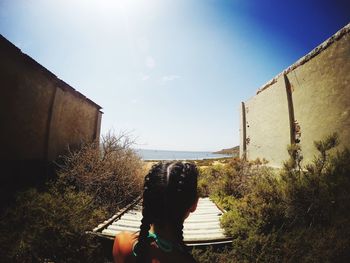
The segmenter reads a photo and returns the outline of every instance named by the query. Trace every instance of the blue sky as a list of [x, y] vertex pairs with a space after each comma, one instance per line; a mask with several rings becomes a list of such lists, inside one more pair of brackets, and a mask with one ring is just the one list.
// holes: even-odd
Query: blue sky
[[127, 131], [137, 138], [137, 148], [180, 150], [210, 151], [239, 145], [239, 112], [240, 102], [252, 97], [258, 88], [333, 34], [350, 21], [350, 5], [344, 0], [315, 1], [311, 0], [278, 1], [274, 0], [121, 0], [0, 0], [0, 33], [60, 78], [103, 107], [102, 134], [112, 129], [116, 132]]

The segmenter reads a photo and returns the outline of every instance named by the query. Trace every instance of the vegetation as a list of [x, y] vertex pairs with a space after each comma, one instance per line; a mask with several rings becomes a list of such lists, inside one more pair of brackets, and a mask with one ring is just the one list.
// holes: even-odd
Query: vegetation
[[234, 157], [238, 157], [239, 155], [239, 146], [236, 146], [231, 148], [225, 149], [223, 149], [219, 151], [213, 152], [215, 154], [219, 154], [232, 155]]
[[[198, 187], [201, 196], [209, 196], [227, 211], [221, 222], [227, 234], [233, 237], [232, 247], [220, 248], [194, 249], [193, 253], [197, 260], [204, 263], [227, 262], [348, 262], [350, 258], [350, 151], [346, 149], [336, 150], [338, 139], [335, 134], [322, 141], [314, 142], [319, 153], [311, 164], [302, 165], [302, 150], [295, 144], [288, 148], [290, 159], [285, 162], [282, 169], [269, 168], [264, 160], [249, 162], [235, 158], [198, 161], [200, 172]], [[93, 144], [85, 145], [77, 152], [72, 152], [64, 158], [55, 180], [48, 182], [44, 188], [39, 190], [33, 188], [17, 193], [16, 203], [4, 211], [0, 218], [0, 262], [82, 262], [105, 262], [101, 246], [95, 238], [85, 234], [85, 230], [90, 230], [140, 194], [143, 169], [143, 165], [139, 158], [130, 148], [132, 141], [125, 135], [118, 136], [108, 135], [103, 140], [100, 148]]]
[[97, 147], [94, 143], [84, 145], [79, 151], [70, 153], [69, 155], [63, 157], [64, 164], [58, 172], [58, 184], [63, 190], [68, 186], [72, 186], [75, 190], [86, 193], [93, 198], [95, 205], [107, 208], [109, 213], [113, 213], [118, 209], [128, 204], [136, 198], [134, 197], [140, 195], [141, 191], [143, 168], [143, 164], [141, 160], [131, 148], [133, 142], [130, 137], [124, 134], [118, 136], [107, 134], [102, 140], [101, 147]]
[[39, 192], [34, 189], [27, 190], [18, 194], [15, 207], [8, 209], [1, 220], [0, 225], [1, 262], [43, 262], [47, 261], [62, 262], [80, 262], [79, 258], [95, 259], [98, 263], [98, 258], [102, 256], [99, 244], [93, 239], [85, 234], [85, 231], [91, 229], [93, 225], [104, 220], [107, 215], [105, 209], [92, 206], [92, 199], [89, 195], [69, 189], [63, 192], [58, 191], [56, 187], [53, 186], [43, 192]]
[[104, 256], [99, 242], [94, 238], [85, 234], [85, 231], [90, 230], [110, 216], [118, 209], [140, 194], [142, 180], [141, 175], [143, 167], [139, 158], [130, 148], [132, 143], [127, 135], [117, 136], [109, 135], [104, 138], [100, 148], [93, 144], [84, 145], [79, 152], [72, 152], [66, 156], [55, 180], [47, 183], [44, 189], [38, 190], [33, 188], [17, 193], [16, 203], [4, 211], [0, 219], [0, 262], [79, 262], [83, 261], [90, 262], [104, 262]]
[[266, 167], [261, 161], [247, 162], [237, 159], [225, 165], [201, 168], [200, 193], [209, 195], [228, 211], [222, 218], [222, 224], [228, 234], [234, 238], [231, 250], [223, 251], [215, 251], [211, 250], [203, 253], [194, 252], [200, 262], [349, 262], [350, 258], [350, 193], [350, 151], [346, 149], [339, 151], [334, 150], [338, 143], [337, 135], [332, 135], [322, 141], [314, 143], [319, 153], [312, 163], [302, 166], [302, 157], [300, 147], [293, 145], [288, 148], [290, 159], [284, 163], [283, 169], [277, 170]]
[[217, 164], [223, 164], [228, 163], [232, 161], [232, 157], [225, 157], [221, 158], [216, 158], [204, 159], [192, 161], [199, 167], [212, 166], [212, 165]]

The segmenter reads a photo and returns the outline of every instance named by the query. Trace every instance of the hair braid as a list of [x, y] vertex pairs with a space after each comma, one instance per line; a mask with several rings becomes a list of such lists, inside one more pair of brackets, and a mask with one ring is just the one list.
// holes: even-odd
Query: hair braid
[[145, 206], [145, 201], [143, 206], [142, 213], [143, 217], [141, 221], [140, 232], [137, 245], [134, 249], [134, 251], [137, 256], [137, 261], [135, 262], [141, 263], [150, 261], [149, 254], [149, 250], [150, 240], [148, 240], [148, 234], [150, 227], [151, 221], [147, 213], [147, 206]]
[[[182, 163], [177, 163], [172, 175], [175, 183], [171, 186], [175, 191], [174, 202], [176, 202], [175, 207], [177, 207], [178, 211], [187, 211], [190, 205], [192, 205], [195, 200], [197, 196], [197, 178], [198, 172], [194, 164], [187, 163], [180, 162]], [[174, 233], [179, 243], [179, 248], [190, 258], [195, 262], [195, 260], [186, 246], [184, 242], [183, 233], [184, 224], [184, 219], [181, 214], [173, 215], [174, 220], [173, 223], [174, 228]], [[189, 175], [196, 175], [194, 176], [187, 176]]]
[[144, 185], [143, 196], [143, 200], [142, 217], [139, 236], [137, 245], [134, 252], [136, 253], [137, 257], [137, 262], [139, 263], [150, 262], [149, 249], [152, 239], [148, 238], [148, 234], [152, 223], [153, 223], [154, 219], [151, 212], [155, 209], [151, 209], [156, 198], [154, 191], [154, 187], [156, 175], [161, 171], [161, 164], [157, 164], [152, 166], [151, 170], [145, 178]]
[[151, 225], [161, 226], [170, 223], [173, 229], [174, 236], [180, 247], [183, 251], [189, 254], [183, 241], [183, 224], [185, 216], [189, 209], [195, 201], [197, 196], [197, 180], [198, 172], [194, 164], [179, 162], [159, 162], [153, 166], [145, 178], [144, 184], [142, 217], [138, 242], [135, 248], [135, 252], [137, 256], [137, 262], [150, 262], [150, 244], [152, 240], [148, 235]]
[[177, 240], [180, 244], [180, 245], [184, 245], [183, 238], [183, 219], [180, 218], [175, 221], [177, 222], [174, 222], [174, 230]]
[[182, 245], [184, 245], [183, 240], [183, 228], [184, 216], [181, 212], [185, 213], [193, 203], [197, 195], [196, 192], [196, 188], [197, 182], [191, 182], [191, 177], [187, 176], [190, 174], [196, 174], [195, 165], [188, 163], [178, 162], [174, 164], [174, 165], [170, 175], [171, 179], [168, 186], [169, 190], [169, 195], [171, 195], [171, 206], [175, 209], [171, 209], [171, 213], [170, 217], [174, 227], [174, 232], [178, 241]]

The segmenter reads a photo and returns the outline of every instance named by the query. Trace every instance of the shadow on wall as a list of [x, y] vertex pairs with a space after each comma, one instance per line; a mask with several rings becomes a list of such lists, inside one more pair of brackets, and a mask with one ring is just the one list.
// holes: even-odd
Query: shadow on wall
[[99, 140], [102, 113], [101, 107], [80, 93], [28, 56], [10, 42], [0, 35], [0, 84], [2, 88], [0, 99], [0, 119], [1, 123], [0, 136], [0, 142], [1, 148], [0, 155], [1, 173], [0, 171], [1, 195], [6, 197], [9, 193], [26, 186], [39, 183], [43, 178], [52, 175], [53, 167], [52, 161], [56, 160], [59, 155], [64, 153], [68, 146], [72, 149], [76, 148], [84, 142]]

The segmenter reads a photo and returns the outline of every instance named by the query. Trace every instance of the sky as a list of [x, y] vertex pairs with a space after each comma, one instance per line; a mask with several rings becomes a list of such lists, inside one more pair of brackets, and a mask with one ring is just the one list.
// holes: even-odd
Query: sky
[[101, 134], [126, 132], [136, 139], [136, 148], [169, 150], [214, 151], [239, 145], [239, 113], [240, 103], [255, 95], [257, 89], [336, 32], [350, 22], [350, 2], [346, 0], [198, 0], [0, 0], [0, 33], [27, 54], [74, 88], [101, 106], [103, 112]]

